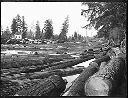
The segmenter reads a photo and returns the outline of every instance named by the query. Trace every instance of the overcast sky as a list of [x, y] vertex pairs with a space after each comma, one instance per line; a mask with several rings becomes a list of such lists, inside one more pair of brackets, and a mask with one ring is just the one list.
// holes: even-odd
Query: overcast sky
[[[59, 34], [61, 30], [62, 26], [62, 24], [65, 20], [66, 17], [69, 16], [69, 30], [67, 34], [68, 36], [73, 34], [76, 30], [79, 34], [87, 36], [86, 35], [86, 30], [81, 28], [87, 24], [85, 17], [81, 16], [81, 9], [87, 9], [87, 7], [85, 6], [81, 6], [81, 2], [1, 2], [1, 24], [4, 30], [8, 25], [10, 27], [12, 23], [12, 19], [18, 14], [21, 16], [24, 16], [29, 29], [34, 27], [38, 19], [39, 23], [41, 29], [41, 31], [44, 26], [44, 24], [45, 20], [50, 19], [52, 19], [53, 23], [54, 34]], [[96, 35], [96, 31], [93, 29], [89, 31], [87, 35], [90, 36]], [[94, 33], [91, 33], [92, 32]]]

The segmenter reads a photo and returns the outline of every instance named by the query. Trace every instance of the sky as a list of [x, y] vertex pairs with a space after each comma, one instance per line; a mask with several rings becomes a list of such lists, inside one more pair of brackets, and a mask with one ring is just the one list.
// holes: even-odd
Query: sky
[[[64, 22], [66, 17], [69, 16], [69, 29], [67, 35], [67, 36], [71, 36], [75, 31], [80, 34], [84, 36], [86, 36], [86, 29], [80, 28], [84, 26], [89, 23], [88, 22], [86, 18], [82, 16], [81, 15], [81, 9], [87, 9], [87, 6], [81, 6], [81, 2], [1, 2], [1, 24], [4, 30], [7, 26], [10, 28], [12, 23], [13, 17], [14, 19], [17, 15], [18, 14], [25, 17], [25, 21], [28, 27], [29, 30], [31, 28], [34, 32], [35, 28], [34, 30], [37, 21], [39, 21], [39, 23], [41, 30], [43, 29], [45, 20], [50, 19], [52, 19], [53, 25], [53, 33], [56, 34], [60, 34], [62, 26], [62, 25]], [[87, 30], [87, 36], [93, 36], [97, 34], [95, 29], [90, 29], [92, 30]]]

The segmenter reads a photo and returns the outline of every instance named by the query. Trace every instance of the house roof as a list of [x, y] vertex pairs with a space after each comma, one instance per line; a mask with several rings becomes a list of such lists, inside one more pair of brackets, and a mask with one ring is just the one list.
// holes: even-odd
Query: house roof
[[16, 32], [15, 35], [22, 35], [22, 33], [20, 32]]

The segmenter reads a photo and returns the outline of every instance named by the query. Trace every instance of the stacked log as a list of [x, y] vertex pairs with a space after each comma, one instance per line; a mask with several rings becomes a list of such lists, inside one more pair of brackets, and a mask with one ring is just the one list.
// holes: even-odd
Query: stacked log
[[51, 76], [49, 78], [45, 79], [44, 79], [38, 83], [32, 86], [27, 89], [22, 89], [21, 91], [17, 92], [17, 94], [15, 95], [24, 96], [60, 96], [60, 94], [64, 91], [66, 87], [66, 83], [65, 82], [62, 78], [62, 77], [55, 75]]
[[84, 89], [85, 81], [91, 76], [98, 71], [99, 67], [101, 62], [105, 61], [109, 61], [110, 59], [110, 57], [109, 56], [105, 56], [102, 58], [97, 59], [90, 63], [88, 67], [79, 75], [73, 83], [69, 90], [66, 92], [67, 93], [62, 96], [83, 96], [84, 94]]
[[123, 73], [125, 62], [123, 58], [119, 57], [116, 57], [111, 60], [110, 61], [107, 65], [92, 76], [86, 81], [85, 86], [85, 95], [88, 96], [108, 96], [112, 94], [117, 88], [120, 84], [120, 83]]

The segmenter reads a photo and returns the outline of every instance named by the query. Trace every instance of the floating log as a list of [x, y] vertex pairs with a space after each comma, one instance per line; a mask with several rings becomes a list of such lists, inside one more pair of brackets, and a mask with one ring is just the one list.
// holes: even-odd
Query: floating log
[[54, 76], [51, 76], [48, 78], [44, 80], [44, 79], [38, 83], [34, 85], [27, 89], [22, 89], [21, 91], [17, 92], [17, 94], [15, 95], [24, 96], [60, 96], [60, 94], [64, 91], [66, 87], [66, 83], [65, 82], [62, 78], [62, 77], [56, 75], [52, 75]]
[[86, 81], [85, 86], [85, 95], [90, 96], [109, 96], [111, 95], [113, 91], [115, 91], [120, 84], [121, 83], [121, 79], [122, 77], [125, 64], [125, 62], [123, 58], [120, 57], [116, 57], [111, 60], [110, 61], [107, 65], [92, 76]]
[[25, 66], [29, 66], [36, 65], [34, 66], [39, 65], [43, 65], [48, 63], [49, 64], [54, 63], [52, 62], [57, 62], [62, 61], [62, 59], [56, 58], [51, 58], [39, 57], [27, 56], [21, 57], [23, 56], [14, 55], [16, 56], [12, 56], [6, 57], [8, 56], [3, 56], [1, 59], [1, 68], [6, 68], [4, 69], [9, 68], [17, 68]]
[[61, 64], [47, 68], [42, 71], [48, 71], [58, 69], [62, 69], [67, 67], [71, 67], [75, 65], [89, 60], [94, 58], [94, 56], [90, 56], [87, 58], [82, 58], [84, 59], [79, 58], [74, 60], [71, 60]]
[[80, 96], [84, 95], [84, 89], [85, 81], [92, 75], [96, 72], [98, 71], [99, 67], [101, 62], [110, 60], [110, 57], [109, 56], [105, 56], [102, 58], [97, 59], [90, 63], [89, 62], [89, 66], [76, 78], [69, 90], [67, 94], [65, 95], [64, 93], [64, 96]]
[[62, 77], [68, 76], [72, 75], [79, 74], [86, 68], [83, 67], [77, 67], [73, 68], [69, 68], [63, 69], [58, 69], [49, 71], [41, 72], [37, 72], [32, 75], [31, 75], [29, 79], [43, 79], [48, 77], [52, 75], [58, 75]]
[[[86, 68], [82, 67], [75, 67], [73, 68], [59, 69], [49, 71], [41, 72], [28, 73], [20, 74], [12, 74], [14, 75], [10, 76], [10, 79], [16, 80], [16, 79], [20, 80], [29, 79], [33, 80], [31, 79], [42, 79], [47, 78], [52, 75], [58, 75], [63, 77], [72, 75], [79, 74]], [[5, 75], [4, 77], [9, 78], [7, 76], [9, 75]]]
[[19, 89], [20, 88], [19, 83], [10, 81], [11, 80], [3, 79], [3, 77], [0, 81], [1, 85], [0, 88], [1, 88], [0, 92], [0, 96], [11, 96], [15, 95], [15, 94]]
[[[27, 73], [31, 73], [42, 70], [44, 69], [44, 71], [46, 67], [47, 69], [46, 70], [51, 68], [51, 69], [55, 70], [57, 66], [57, 69], [60, 69], [72, 66], [79, 63], [86, 61], [88, 59], [75, 59], [73, 60], [64, 61], [60, 62], [56, 62], [48, 65], [43, 64], [45, 65], [28, 66], [26, 67], [17, 68], [3, 69], [2, 68], [2, 73], [13, 74]], [[90, 56], [89, 59], [91, 59]], [[94, 58], [93, 56], [92, 58]]]
[[38, 65], [34, 66], [28, 66], [17, 68], [1, 69], [2, 74], [10, 75], [9, 74], [11, 75], [14, 74], [26, 73], [30, 73], [34, 72], [39, 71], [48, 67], [48, 65]]

